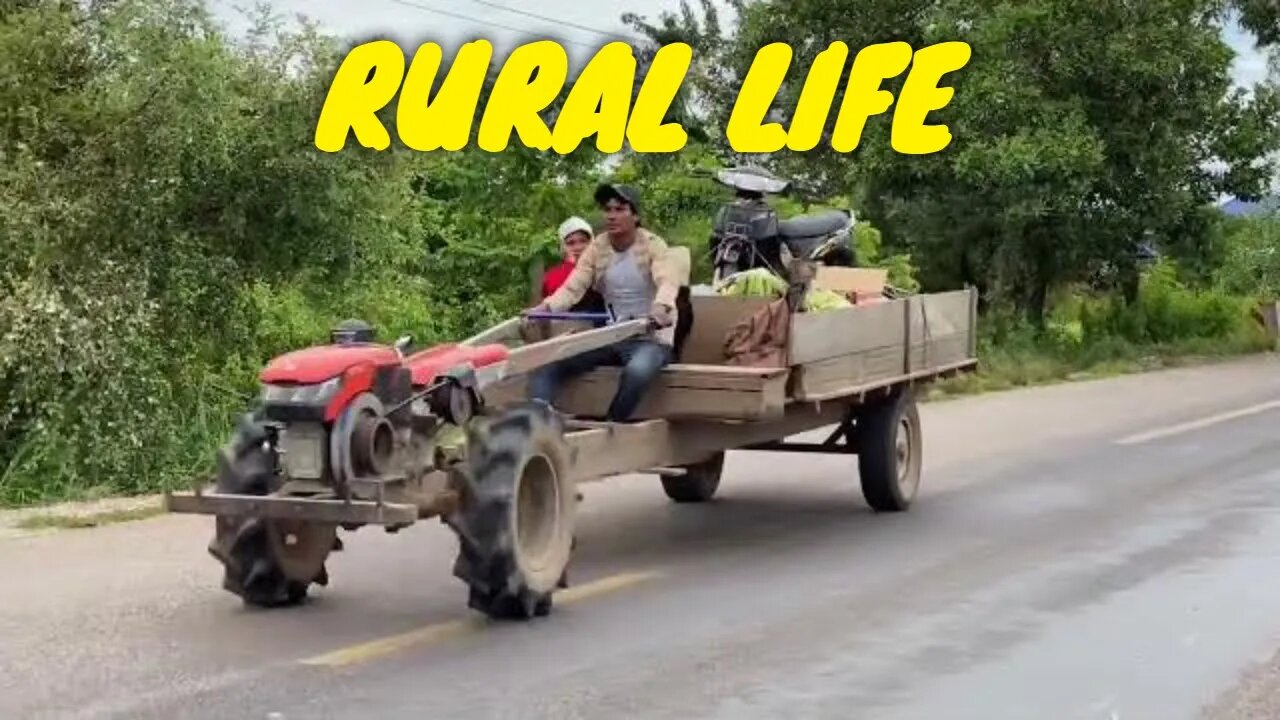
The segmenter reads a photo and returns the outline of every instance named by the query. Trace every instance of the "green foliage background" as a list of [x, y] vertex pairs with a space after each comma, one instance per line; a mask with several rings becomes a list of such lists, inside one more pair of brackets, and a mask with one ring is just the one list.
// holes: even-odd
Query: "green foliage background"
[[[445, 156], [349, 149], [329, 156], [310, 146], [314, 122], [343, 47], [309, 28], [286, 32], [263, 17], [247, 42], [231, 43], [194, 0], [119, 0], [90, 3], [0, 0], [0, 505], [143, 491], [181, 484], [210, 469], [214, 450], [254, 387], [256, 370], [272, 355], [322, 340], [333, 323], [354, 316], [374, 322], [384, 339], [411, 332], [423, 343], [458, 338], [504, 318], [526, 304], [530, 265], [556, 259], [555, 227], [570, 213], [594, 217], [589, 191], [605, 171], [590, 144], [566, 158], [516, 147], [495, 156], [474, 150]], [[643, 188], [647, 223], [670, 240], [693, 248], [702, 280], [710, 218], [726, 193], [696, 171], [736, 160], [717, 133], [753, 49], [774, 36], [795, 42], [801, 64], [836, 37], [858, 46], [884, 38], [925, 42], [962, 36], [975, 44], [973, 66], [956, 76], [957, 102], [936, 120], [951, 124], [957, 145], [938, 156], [914, 160], [888, 153], [887, 122], [872, 122], [857, 154], [754, 158], [796, 178], [800, 193], [778, 201], [784, 214], [849, 203], [866, 219], [856, 237], [862, 261], [889, 267], [894, 284], [916, 291], [978, 285], [984, 292], [984, 374], [967, 382], [975, 389], [1033, 382], [1154, 353], [1255, 350], [1264, 342], [1250, 315], [1253, 299], [1280, 295], [1280, 220], [1223, 221], [1204, 209], [1214, 192], [1258, 193], [1267, 177], [1260, 159], [1278, 147], [1274, 88], [1239, 97], [1226, 87], [1227, 52], [1216, 37], [1216, 4], [1193, 1], [1091, 5], [1052, 0], [1023, 3], [808, 0], [741, 4], [739, 31], [727, 33], [706, 4], [636, 26], [655, 40], [693, 41], [699, 62], [677, 115], [695, 138], [686, 151], [670, 156], [626, 156], [608, 172]], [[1133, 238], [1157, 238], [1167, 258], [1143, 273], [1130, 258]], [[1265, 30], [1276, 20], [1260, 3], [1248, 3], [1246, 20]], [[1210, 156], [1227, 164], [1222, 176], [1200, 171]], [[1126, 22], [1133, 31], [1113, 36], [1096, 28]]]

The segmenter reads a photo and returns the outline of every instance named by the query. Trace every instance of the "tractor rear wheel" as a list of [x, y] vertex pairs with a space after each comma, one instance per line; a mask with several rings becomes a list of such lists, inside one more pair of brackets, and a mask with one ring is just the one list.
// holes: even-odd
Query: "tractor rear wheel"
[[907, 510], [914, 500], [919, 488], [922, 465], [922, 436], [919, 417], [913, 393], [907, 387], [885, 400], [863, 408], [858, 415], [858, 453], [860, 481], [865, 500], [875, 512], [898, 512]]
[[[215, 534], [208, 551], [225, 566], [223, 588], [241, 597], [246, 604], [261, 607], [293, 606], [305, 600], [311, 583], [328, 584], [325, 562], [330, 552], [340, 546], [334, 525], [243, 516], [218, 516], [215, 521]], [[267, 443], [267, 427], [255, 413], [242, 416], [232, 439], [219, 453], [216, 489], [219, 493], [266, 496], [277, 486], [274, 456]]]
[[493, 417], [478, 417], [468, 426], [467, 459], [460, 467], [462, 500], [456, 513], [447, 519], [459, 537], [460, 547], [453, 574], [469, 586], [469, 607], [490, 617], [501, 619], [525, 619], [550, 613], [553, 591], [566, 585], [566, 571], [573, 548], [577, 493], [569, 473], [573, 462], [560, 419], [549, 407], [538, 402], [514, 406]]

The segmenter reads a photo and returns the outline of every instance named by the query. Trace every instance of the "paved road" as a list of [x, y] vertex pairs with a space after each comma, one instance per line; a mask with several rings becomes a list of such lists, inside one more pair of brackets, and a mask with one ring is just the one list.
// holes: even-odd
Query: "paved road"
[[362, 529], [331, 562], [332, 585], [306, 607], [280, 612], [247, 611], [218, 587], [218, 567], [205, 553], [208, 519], [172, 517], [0, 542], [0, 718], [86, 717], [157, 718], [673, 718], [998, 719], [1197, 719], [1211, 704], [1217, 717], [1276, 717], [1280, 595], [1280, 359], [1264, 358], [1218, 366], [1060, 386], [924, 405], [926, 467], [921, 499], [909, 514], [874, 517], [861, 501], [851, 458], [753, 453], [730, 455], [720, 501], [703, 507], [673, 506], [649, 477], [622, 478], [587, 488], [573, 589], [550, 618], [524, 625], [485, 626], [465, 610], [463, 589], [449, 574], [455, 544], [445, 528], [431, 522], [394, 536]]

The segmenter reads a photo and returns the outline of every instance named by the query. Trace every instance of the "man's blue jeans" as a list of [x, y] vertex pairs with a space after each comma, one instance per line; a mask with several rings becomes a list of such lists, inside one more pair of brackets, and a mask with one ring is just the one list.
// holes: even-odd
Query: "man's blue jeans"
[[645, 393], [671, 359], [672, 348], [650, 338], [630, 338], [616, 344], [561, 360], [535, 371], [530, 377], [529, 388], [530, 398], [554, 405], [554, 400], [561, 386], [569, 380], [597, 367], [604, 366], [619, 366], [623, 368], [618, 388], [605, 418], [610, 421], [628, 421], [643, 399]]

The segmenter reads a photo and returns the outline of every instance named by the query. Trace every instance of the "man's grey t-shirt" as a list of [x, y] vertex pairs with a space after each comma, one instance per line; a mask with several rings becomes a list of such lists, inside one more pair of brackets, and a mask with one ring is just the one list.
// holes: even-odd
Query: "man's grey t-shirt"
[[611, 264], [605, 274], [604, 297], [619, 321], [646, 317], [651, 309], [655, 295], [655, 289], [651, 281], [639, 268], [633, 256], [632, 247], [624, 251], [614, 251]]

